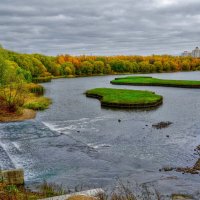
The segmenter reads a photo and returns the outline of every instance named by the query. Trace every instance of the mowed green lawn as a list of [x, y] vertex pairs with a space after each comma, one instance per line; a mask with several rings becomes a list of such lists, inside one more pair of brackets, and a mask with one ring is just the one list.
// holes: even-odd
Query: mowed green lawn
[[96, 98], [100, 98], [102, 103], [108, 103], [127, 104], [145, 104], [154, 103], [158, 102], [162, 100], [162, 96], [155, 94], [154, 92], [148, 91], [133, 90], [121, 89], [102, 88], [95, 88], [97, 89], [93, 89], [86, 91], [86, 95], [91, 97], [95, 97], [96, 94]]
[[160, 86], [177, 87], [194, 88], [200, 88], [200, 81], [184, 80], [169, 80], [154, 78], [150, 77], [138, 76], [131, 76], [127, 77], [117, 78], [116, 79], [111, 81], [112, 84], [136, 85], [143, 85], [156, 86]]

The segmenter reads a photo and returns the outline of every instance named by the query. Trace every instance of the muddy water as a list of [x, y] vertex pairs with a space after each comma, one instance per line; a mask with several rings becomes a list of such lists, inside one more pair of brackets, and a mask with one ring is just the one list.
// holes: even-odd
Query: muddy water
[[[113, 186], [118, 178], [125, 182], [130, 181], [132, 185], [136, 184], [143, 189], [147, 186], [152, 190], [156, 189], [163, 194], [169, 194], [173, 192], [192, 193], [196, 195], [196, 193], [200, 187], [200, 179], [199, 175], [195, 175], [183, 174], [175, 172], [159, 172], [159, 169], [165, 166], [189, 166], [195, 163], [196, 159], [193, 149], [200, 144], [200, 89], [194, 89], [172, 88], [156, 87], [124, 86], [110, 85], [109, 82], [116, 76], [106, 76], [104, 77], [97, 77], [70, 79], [60, 79], [44, 84], [46, 91], [46, 95], [53, 99], [53, 105], [47, 110], [38, 114], [36, 119], [20, 123], [14, 123], [0, 124], [0, 165], [3, 169], [23, 167], [25, 170], [27, 184], [36, 184], [40, 182], [44, 179], [61, 183], [66, 186], [72, 187], [79, 184], [90, 187], [108, 187]], [[116, 110], [101, 108], [98, 100], [86, 98], [84, 94], [85, 90], [98, 87], [106, 87], [151, 90], [164, 96], [164, 101], [163, 105], [152, 111]], [[154, 77], [174, 79], [185, 79], [200, 80], [200, 72], [153, 74]], [[161, 121], [170, 121], [174, 123], [167, 128], [158, 130], [151, 127], [152, 125]], [[117, 122], [119, 118], [122, 122]]]

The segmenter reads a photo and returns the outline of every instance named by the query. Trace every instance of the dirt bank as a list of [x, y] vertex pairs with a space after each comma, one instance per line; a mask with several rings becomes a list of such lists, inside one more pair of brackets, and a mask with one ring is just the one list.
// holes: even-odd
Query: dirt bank
[[32, 110], [28, 109], [23, 109], [21, 113], [20, 114], [16, 113], [11, 113], [5, 112], [7, 113], [1, 113], [0, 116], [0, 122], [14, 122], [23, 121], [31, 119], [34, 119], [36, 116], [36, 112]]

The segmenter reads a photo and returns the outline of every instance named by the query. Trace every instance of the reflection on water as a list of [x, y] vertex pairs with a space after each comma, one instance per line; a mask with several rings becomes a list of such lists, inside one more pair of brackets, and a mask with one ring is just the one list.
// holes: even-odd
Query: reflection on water
[[[172, 88], [156, 87], [122, 86], [110, 85], [109, 81], [116, 77], [112, 76], [106, 76], [104, 77], [96, 77], [72, 79], [63, 79], [55, 80], [51, 83], [43, 84], [46, 88], [46, 95], [53, 99], [53, 104], [50, 109], [39, 113], [36, 119], [20, 123], [10, 123], [0, 124], [0, 166], [5, 169], [17, 167], [21, 167], [25, 168], [26, 180], [28, 184], [40, 182], [44, 179], [51, 181], [55, 181], [70, 186], [81, 184], [92, 187], [106, 187], [114, 184], [116, 179], [128, 180], [140, 184], [149, 184], [149, 187], [157, 187], [163, 194], [174, 191], [187, 192], [195, 192], [199, 187], [199, 175], [194, 175], [182, 174], [175, 172], [158, 172], [164, 166], [191, 166], [195, 161], [195, 157], [192, 150], [200, 143], [200, 100], [200, 89], [194, 89]], [[144, 111], [103, 109], [100, 105], [99, 101], [95, 99], [86, 98], [83, 93], [87, 90], [96, 87], [106, 87], [151, 90], [164, 96], [164, 104], [155, 110]], [[155, 77], [175, 79], [191, 79], [198, 80], [200, 76], [200, 72], [187, 72], [189, 73], [157, 74], [152, 75]], [[161, 121], [170, 121], [174, 123], [167, 128], [159, 130], [152, 128], [152, 124], [160, 122]]]

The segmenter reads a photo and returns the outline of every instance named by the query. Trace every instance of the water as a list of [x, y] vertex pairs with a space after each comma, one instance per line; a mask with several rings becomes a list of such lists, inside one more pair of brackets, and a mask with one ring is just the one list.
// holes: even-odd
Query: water
[[[165, 166], [192, 166], [198, 158], [194, 156], [194, 148], [200, 144], [200, 89], [194, 89], [173, 88], [155, 87], [125, 86], [111, 85], [109, 82], [116, 76], [104, 76], [102, 77], [95, 77], [71, 79], [60, 79], [44, 84], [46, 91], [46, 96], [52, 98], [53, 102], [52, 106], [48, 110], [38, 113], [36, 119], [19, 123], [10, 123], [0, 124], [0, 165], [2, 169], [17, 168], [25, 168], [26, 182], [29, 185], [40, 183], [43, 179], [56, 182], [61, 183], [65, 186], [73, 187], [76, 185], [82, 185], [90, 187], [110, 187], [115, 185], [117, 179], [130, 182], [141, 186], [148, 185], [149, 188], [155, 188], [163, 194], [168, 194], [173, 192], [196, 193], [200, 186], [199, 179], [199, 175], [195, 175], [183, 174], [175, 172], [159, 172], [159, 169]], [[163, 105], [156, 109], [150, 111], [118, 110], [107, 109], [101, 108], [100, 103], [98, 100], [85, 97], [84, 92], [89, 89], [97, 87], [127, 88], [131, 89], [150, 90], [155, 92], [164, 96], [164, 101]], [[200, 72], [188, 72], [184, 73], [152, 74], [154, 77], [174, 79], [184, 79], [199, 80]], [[166, 129], [157, 130], [152, 128], [152, 124], [160, 122], [161, 121], [170, 121], [174, 123]], [[120, 124], [117, 119], [121, 119]], [[169, 138], [165, 137], [169, 134]]]

